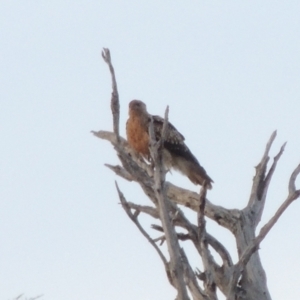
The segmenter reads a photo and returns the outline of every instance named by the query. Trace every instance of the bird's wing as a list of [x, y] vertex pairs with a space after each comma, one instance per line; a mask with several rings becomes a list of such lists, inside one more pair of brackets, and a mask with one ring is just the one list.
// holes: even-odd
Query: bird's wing
[[[186, 175], [193, 183], [202, 185], [205, 180], [209, 187], [207, 188], [211, 188], [212, 179], [208, 176], [204, 168], [200, 164], [197, 159], [192, 153], [187, 146], [184, 141], [184, 136], [170, 123], [168, 123], [168, 131], [167, 136], [164, 142], [164, 148], [171, 154], [172, 160], [172, 167], [178, 170], [182, 173]], [[153, 122], [156, 139], [160, 139], [164, 121], [164, 119], [158, 116], [153, 116]]]
[[[190, 151], [184, 141], [185, 139], [183, 135], [170, 123], [168, 121], [168, 126], [167, 135], [164, 142], [164, 146], [168, 151], [174, 155], [178, 156], [182, 156], [188, 160], [198, 163], [197, 160]], [[164, 119], [158, 116], [153, 116], [154, 131], [155, 131], [156, 138], [158, 141], [161, 137], [161, 134], [164, 122]]]
[[[168, 127], [166, 140], [172, 141], [174, 143], [183, 143], [185, 139], [183, 135], [169, 122], [168, 123]], [[164, 120], [162, 117], [154, 115], [153, 117], [152, 115], [153, 120], [153, 124], [156, 138], [157, 140], [161, 138], [162, 128], [163, 128]]]

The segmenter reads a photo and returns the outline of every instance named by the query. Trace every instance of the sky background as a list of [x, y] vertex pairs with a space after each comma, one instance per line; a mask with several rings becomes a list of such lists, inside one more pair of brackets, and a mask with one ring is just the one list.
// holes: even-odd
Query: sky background
[[[101, 58], [101, 47], [110, 48], [118, 84], [121, 106], [121, 132], [124, 137], [128, 102], [133, 99], [143, 100], [151, 113], [163, 115], [166, 105], [170, 106], [169, 120], [183, 133], [190, 148], [216, 183], [208, 196], [212, 202], [230, 208], [243, 208], [248, 200], [255, 168], [261, 158], [267, 141], [274, 130], [279, 130], [271, 152], [273, 157], [284, 142], [289, 142], [272, 181], [260, 228], [273, 214], [286, 197], [289, 176], [300, 161], [300, 1], [122, 1], [118, 0], [102, 1], [11, 1], [1, 0], [0, 5], [0, 143], [0, 299], [11, 299], [22, 293], [29, 297], [44, 294], [44, 300], [109, 299], [130, 299], [157, 300], [174, 299], [175, 292], [168, 282], [159, 257], [130, 220], [120, 206], [114, 184], [116, 179], [127, 200], [142, 204], [150, 204], [137, 184], [126, 182], [104, 167], [104, 163], [117, 164], [118, 160], [110, 144], [93, 136], [90, 130], [112, 130], [110, 107], [111, 81], [107, 66]], [[300, 202], [294, 202], [261, 244], [260, 254], [268, 279], [269, 290], [274, 300], [289, 299], [300, 299], [299, 280], [300, 254]], [[231, 233], [208, 221], [208, 231], [223, 242], [230, 250], [236, 261], [235, 245]], [[167, 179], [185, 188], [197, 190], [187, 179], [173, 172]], [[201, 267], [201, 261], [187, 242], [187, 250], [194, 267]], [[148, 227], [155, 222], [145, 218], [142, 222], [153, 236], [159, 236]], [[187, 211], [192, 221], [196, 217]]]

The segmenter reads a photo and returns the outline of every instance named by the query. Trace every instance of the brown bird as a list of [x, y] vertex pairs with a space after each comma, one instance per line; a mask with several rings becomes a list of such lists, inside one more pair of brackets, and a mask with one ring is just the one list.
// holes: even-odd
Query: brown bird
[[[207, 174], [204, 168], [203, 168], [184, 142], [185, 138], [171, 123], [168, 123], [167, 135], [164, 142], [163, 157], [166, 168], [169, 169], [173, 168], [179, 171], [185, 175], [195, 184], [203, 185], [205, 181], [208, 188], [211, 189], [213, 181]], [[152, 116], [155, 136], [157, 142], [160, 138], [164, 122], [164, 119], [158, 116], [153, 116], [148, 113], [144, 102], [137, 100], [132, 100], [129, 104], [129, 118], [127, 121], [126, 127], [127, 139], [130, 146], [139, 153], [146, 158], [150, 158], [149, 145], [149, 136], [148, 131], [150, 122]]]

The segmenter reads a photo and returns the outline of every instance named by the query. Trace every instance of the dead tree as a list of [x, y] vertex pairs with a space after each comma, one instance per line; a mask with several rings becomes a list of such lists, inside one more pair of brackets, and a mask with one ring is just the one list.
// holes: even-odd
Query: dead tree
[[[112, 88], [111, 107], [113, 119], [113, 132], [102, 131], [92, 132], [95, 136], [108, 141], [113, 145], [122, 164], [115, 166], [105, 165], [125, 180], [137, 182], [151, 201], [151, 205], [147, 206], [127, 201], [116, 183], [116, 187], [123, 209], [142, 234], [151, 244], [161, 259], [170, 283], [177, 291], [176, 300], [186, 300], [191, 298], [195, 300], [217, 300], [217, 289], [221, 290], [228, 300], [244, 299], [251, 300], [271, 300], [266, 281], [266, 275], [260, 260], [258, 249], [260, 244], [288, 206], [300, 196], [300, 189], [296, 190], [295, 181], [300, 171], [300, 163], [295, 169], [290, 176], [288, 188], [288, 195], [273, 217], [265, 224], [256, 236], [255, 231], [261, 219], [265, 203], [269, 185], [278, 162], [285, 148], [284, 143], [268, 169], [269, 152], [276, 135], [276, 131], [271, 135], [261, 160], [257, 166], [249, 201], [244, 209], [228, 209], [213, 204], [206, 197], [206, 187], [202, 188], [199, 194], [184, 189], [165, 181], [165, 173], [162, 155], [164, 132], [160, 141], [156, 142], [153, 136], [153, 127], [150, 126], [149, 134], [151, 139], [150, 148], [152, 159], [152, 165], [148, 163], [130, 148], [126, 140], [119, 135], [119, 119], [120, 107], [116, 80], [109, 50], [105, 48], [102, 53], [104, 61], [108, 64], [112, 80]], [[238, 263], [233, 263], [230, 253], [220, 241], [207, 232], [205, 223], [205, 217], [209, 218], [230, 231], [235, 238], [238, 256]], [[180, 246], [179, 241], [191, 240], [202, 261], [204, 270], [202, 272], [193, 270], [183, 247]], [[141, 224], [138, 217], [142, 214], [146, 214], [159, 221], [162, 225], [153, 225], [152, 228], [164, 234], [159, 238], [153, 239]], [[181, 210], [179, 206], [185, 206], [197, 214], [197, 224], [192, 223]], [[164, 255], [158, 244], [166, 241], [169, 257]], [[218, 264], [210, 249], [214, 249], [221, 259], [222, 263]], [[166, 109], [164, 129], [168, 120], [168, 111]], [[178, 228], [184, 228], [187, 233], [178, 233]]]

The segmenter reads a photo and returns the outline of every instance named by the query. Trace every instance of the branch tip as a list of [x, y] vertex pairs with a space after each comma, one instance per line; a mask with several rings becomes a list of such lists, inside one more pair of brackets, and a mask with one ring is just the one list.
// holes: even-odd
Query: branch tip
[[103, 48], [102, 52], [102, 56], [105, 62], [109, 64], [110, 62], [111, 64], [111, 59], [110, 52], [109, 48]]
[[[300, 191], [296, 191], [296, 187], [295, 182], [300, 172], [300, 163], [295, 169], [291, 175], [289, 182], [289, 193], [290, 195], [294, 194], [298, 194], [299, 193], [296, 193]], [[296, 196], [295, 200], [297, 198]], [[299, 195], [298, 196], [299, 198]]]
[[168, 121], [169, 109], [169, 105], [167, 105], [165, 112], [165, 119], [167, 119]]
[[277, 130], [275, 130], [271, 135], [268, 142], [266, 146], [266, 151], [265, 149], [264, 157], [267, 157], [271, 147], [277, 135]]
[[106, 163], [104, 165], [111, 170], [117, 175], [128, 181], [133, 181], [133, 178], [131, 174], [127, 172], [127, 170], [122, 167], [118, 165], [114, 166]]

